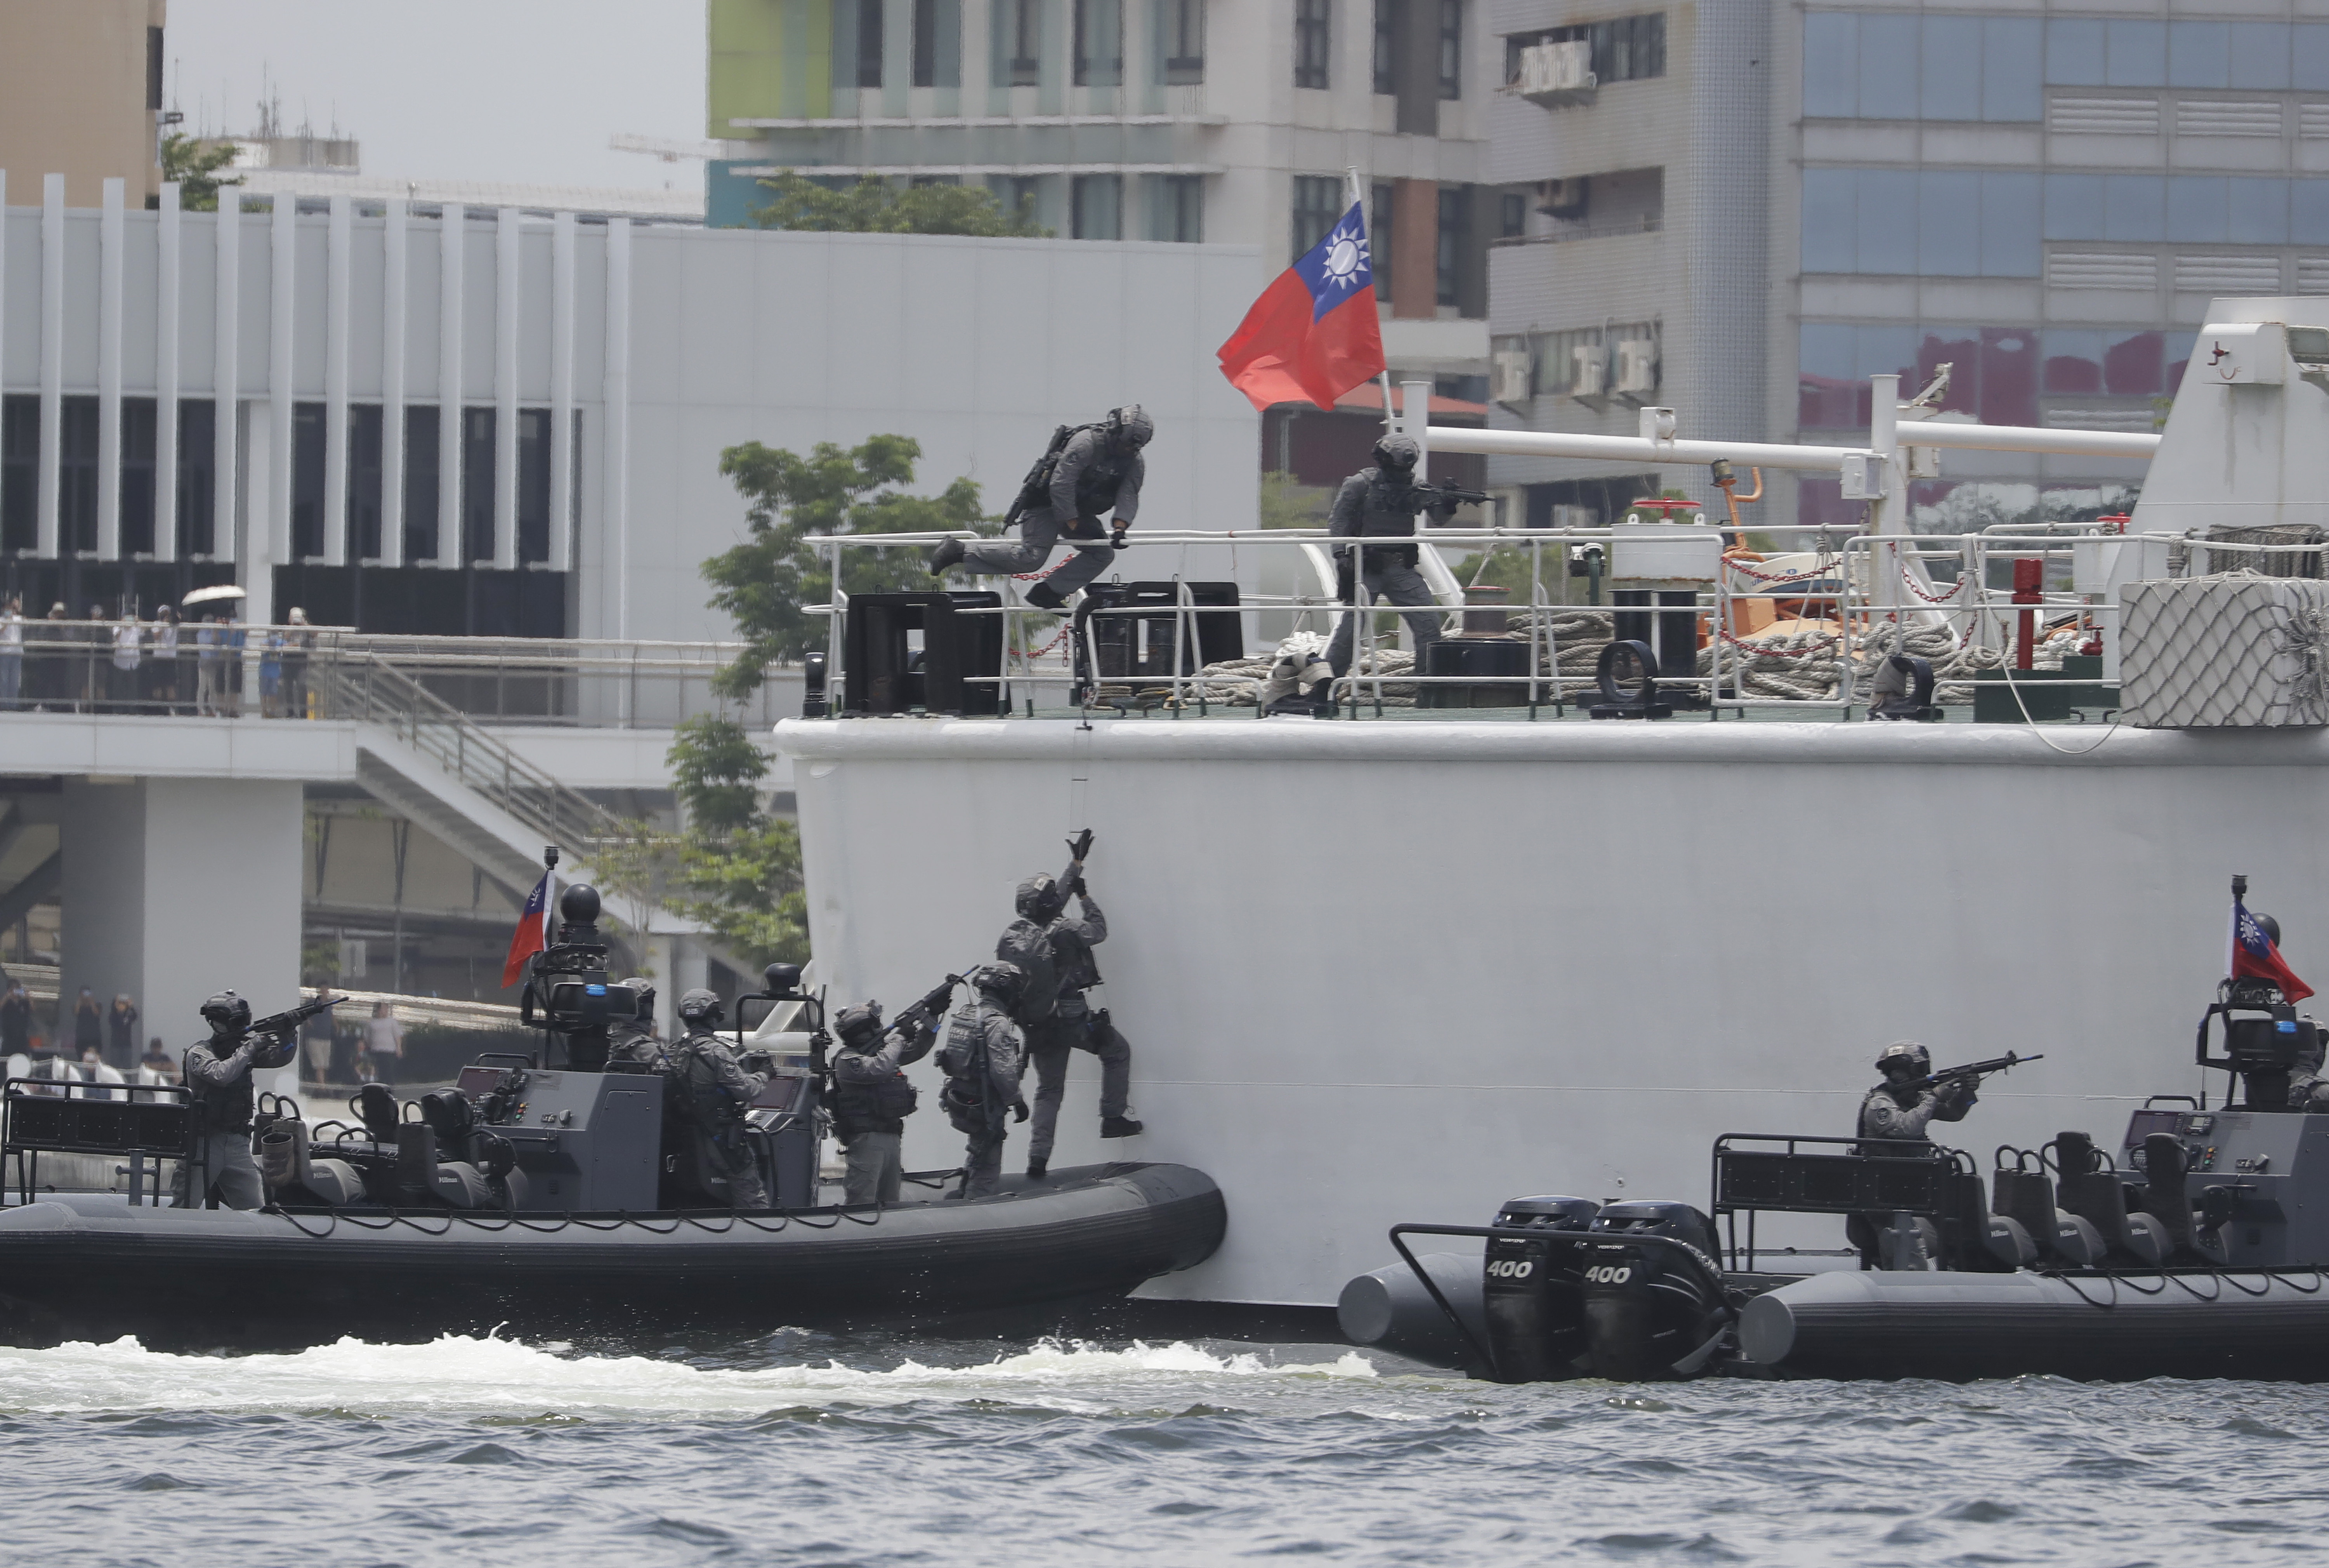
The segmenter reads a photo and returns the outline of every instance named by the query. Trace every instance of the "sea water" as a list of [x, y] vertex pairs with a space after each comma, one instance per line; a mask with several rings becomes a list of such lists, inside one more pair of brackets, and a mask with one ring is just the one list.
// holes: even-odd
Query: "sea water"
[[621, 1352], [495, 1337], [394, 1347], [348, 1340], [292, 1355], [191, 1356], [155, 1353], [130, 1340], [0, 1353], [0, 1560], [30, 1564], [1181, 1564], [1287, 1557], [1361, 1563], [2244, 1563], [2314, 1557], [2329, 1548], [2329, 1391], [2288, 1385], [2167, 1382], [2089, 1386], [2041, 1377], [1972, 1385], [1773, 1383], [1488, 1385], [1332, 1346], [943, 1342], [787, 1333]]

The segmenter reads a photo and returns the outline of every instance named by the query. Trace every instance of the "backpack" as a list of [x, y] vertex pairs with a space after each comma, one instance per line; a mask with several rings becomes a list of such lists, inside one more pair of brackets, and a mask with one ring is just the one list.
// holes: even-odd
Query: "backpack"
[[1063, 425], [1057, 426], [1043, 454], [1030, 469], [1011, 510], [1013, 515], [1048, 505], [1051, 484], [1061, 455], [1069, 441], [1080, 432], [1102, 428], [1098, 425]]

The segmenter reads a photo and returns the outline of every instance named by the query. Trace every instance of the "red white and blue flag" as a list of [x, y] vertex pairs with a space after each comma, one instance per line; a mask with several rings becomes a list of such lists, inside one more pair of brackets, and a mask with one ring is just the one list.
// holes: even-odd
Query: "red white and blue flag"
[[528, 959], [548, 946], [552, 885], [554, 873], [547, 870], [530, 894], [522, 911], [506, 958], [502, 981], [504, 990], [515, 985], [523, 978]]
[[1362, 203], [1354, 201], [1335, 226], [1266, 290], [1250, 309], [1236, 333], [1217, 352], [1224, 375], [1259, 409], [1300, 399], [1330, 408], [1341, 395], [1384, 372], [1386, 366], [1372, 284], [1368, 235]]
[[2257, 979], [2268, 981], [2279, 989], [2287, 1001], [2293, 1004], [2315, 994], [2312, 988], [2294, 974], [2279, 953], [2276, 943], [2237, 898], [2232, 906], [2232, 931], [2230, 972], [2233, 979]]

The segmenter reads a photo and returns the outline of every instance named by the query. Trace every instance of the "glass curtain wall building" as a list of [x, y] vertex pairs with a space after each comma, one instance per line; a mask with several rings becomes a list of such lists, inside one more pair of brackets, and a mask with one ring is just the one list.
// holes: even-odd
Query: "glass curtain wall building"
[[[1693, 165], [1721, 155], [1720, 136], [1758, 133], [1767, 216], [1761, 252], [1731, 259], [1761, 290], [1762, 364], [1741, 362], [1720, 319], [1695, 315], [1687, 345], [1673, 327], [1693, 308], [1684, 253], [1707, 254], [1703, 202], [1676, 211], [1655, 240], [1597, 232], [1589, 198], [1615, 177], [1601, 168], [1515, 168], [1498, 129], [1496, 176], [1541, 180], [1526, 238], [1491, 260], [1504, 420], [1548, 427], [1602, 427], [1579, 380], [1577, 336], [1655, 330], [1676, 368], [1719, 343], [1727, 361], [1654, 399], [1679, 407], [1684, 428], [1722, 435], [1700, 406], [1755, 405], [1766, 439], [1838, 440], [1868, 422], [1868, 375], [1897, 372], [1911, 392], [1950, 367], [1938, 406], [1991, 422], [2150, 431], [2163, 417], [2211, 296], [2329, 292], [2329, 22], [2293, 18], [2287, 6], [2169, 3], [2135, 14], [2041, 14], [1993, 4], [1792, 7], [1740, 0], [1721, 9], [1755, 33], [1728, 59], [1680, 42], [1711, 7], [1672, 7], [1666, 58], [1697, 94], [1768, 61], [1768, 100], [1759, 126], [1710, 127], [1675, 103], [1661, 114], [1669, 157]], [[2064, 457], [1949, 455], [1941, 479], [1916, 482], [1916, 518], [1930, 528], [2123, 508], [2140, 467]], [[1574, 146], [1630, 89], [1602, 85], [1584, 95], [1514, 97], [1498, 113], [1561, 121]], [[1505, 22], [1516, 84], [1520, 50], [1583, 7], [1513, 0]], [[1631, 277], [1602, 279], [1590, 250], [1627, 245], [1666, 258], [1655, 300]], [[1807, 480], [1772, 503], [1807, 521], [1851, 521], [1833, 485]], [[1517, 464], [1499, 477], [1551, 491], [1563, 478]], [[1582, 287], [1554, 281], [1540, 256], [1563, 260]]]

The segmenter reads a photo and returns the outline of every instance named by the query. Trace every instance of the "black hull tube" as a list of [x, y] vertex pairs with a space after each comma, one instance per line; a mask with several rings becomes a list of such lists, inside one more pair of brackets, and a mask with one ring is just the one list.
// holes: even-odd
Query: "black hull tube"
[[1124, 1294], [1155, 1276], [1194, 1266], [1216, 1251], [1227, 1225], [1221, 1193], [1202, 1171], [1171, 1165], [1118, 1164], [1064, 1170], [1038, 1187], [1013, 1178], [995, 1197], [787, 1215], [592, 1216], [297, 1212], [132, 1208], [117, 1197], [59, 1196], [0, 1213], [0, 1342], [28, 1346], [135, 1335], [151, 1347], [287, 1347], [327, 1343], [347, 1334], [386, 1342], [421, 1342], [443, 1333], [565, 1332], [608, 1338], [693, 1330], [769, 1330], [780, 1327], [923, 1327], [991, 1333], [1041, 1332], [1075, 1306]]
[[1813, 1275], [1748, 1300], [1738, 1329], [1742, 1359], [1784, 1376], [1835, 1379], [1919, 1377], [1957, 1381], [2039, 1375], [2105, 1381], [2158, 1377], [2329, 1381], [2329, 1277], [2308, 1267], [2273, 1272], [2079, 1274], [1842, 1272]]

